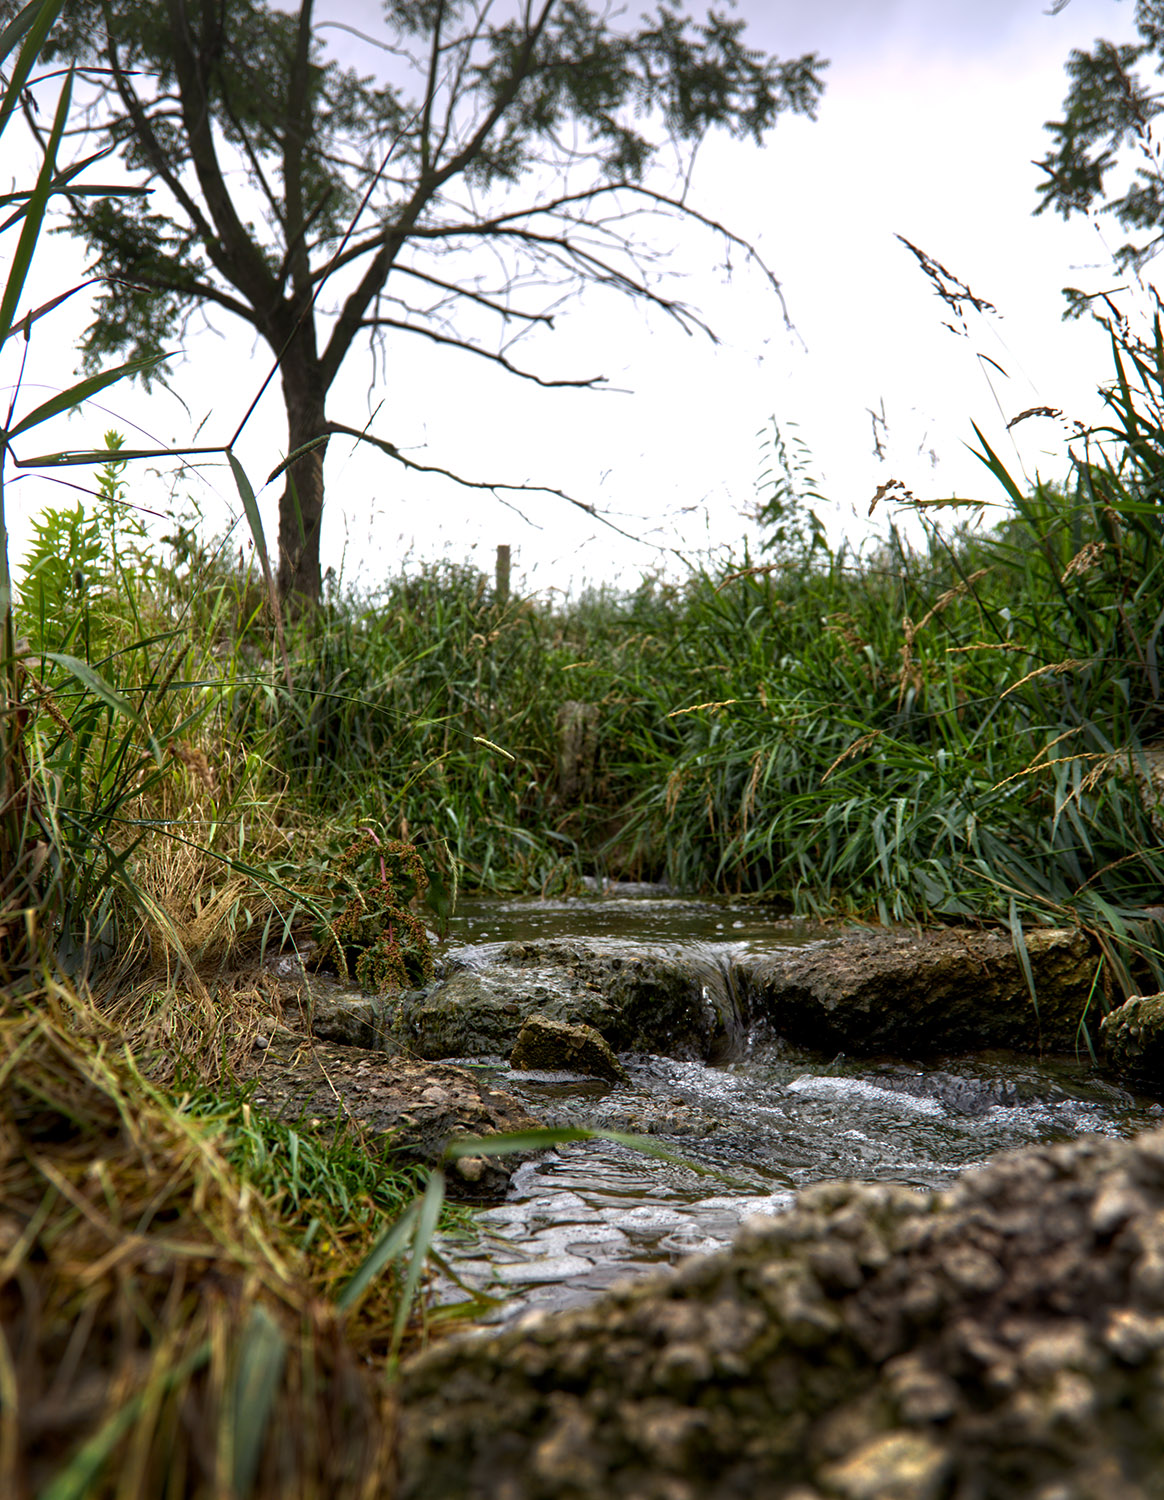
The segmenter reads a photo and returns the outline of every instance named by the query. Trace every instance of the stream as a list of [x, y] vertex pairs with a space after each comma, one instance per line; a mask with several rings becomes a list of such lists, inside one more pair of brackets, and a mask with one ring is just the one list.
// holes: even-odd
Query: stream
[[[630, 1083], [614, 1085], [573, 1074], [519, 1072], [497, 1057], [474, 1063], [548, 1125], [581, 1126], [648, 1137], [661, 1158], [606, 1139], [561, 1145], [518, 1167], [506, 1203], [475, 1214], [473, 1230], [441, 1236], [436, 1246], [446, 1268], [436, 1279], [434, 1301], [448, 1305], [472, 1297], [493, 1298], [482, 1321], [503, 1321], [532, 1308], [562, 1308], [586, 1301], [618, 1280], [726, 1246], [745, 1217], [784, 1211], [802, 1186], [836, 1177], [891, 1180], [922, 1189], [942, 1187], [998, 1151], [1095, 1132], [1125, 1136], [1160, 1124], [1161, 1105], [1134, 1094], [1072, 1057], [1040, 1059], [1000, 1052], [924, 1059], [828, 1057], [793, 1048], [763, 1025], [742, 1031], [734, 1056], [715, 1064], [624, 1054]], [[776, 919], [751, 903], [683, 900], [649, 887], [623, 886], [570, 899], [462, 902], [443, 949], [444, 959], [486, 968], [502, 943], [554, 937], [650, 942], [710, 959], [818, 941], [823, 931], [801, 922]]]

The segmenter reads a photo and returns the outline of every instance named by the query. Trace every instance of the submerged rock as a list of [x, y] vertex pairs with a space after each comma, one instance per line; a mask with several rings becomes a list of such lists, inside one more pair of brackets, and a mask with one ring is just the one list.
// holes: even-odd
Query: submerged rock
[[688, 1260], [674, 1274], [629, 1285], [582, 1309], [555, 1315], [532, 1314], [503, 1332], [448, 1341], [406, 1363], [400, 1389], [400, 1499], [606, 1500], [610, 1497], [710, 1500], [746, 1495], [778, 1500], [1149, 1500], [1164, 1496], [1164, 1131], [1126, 1142], [1099, 1137], [1007, 1154], [940, 1196], [885, 1184], [827, 1183], [805, 1191], [785, 1216], [749, 1222], [729, 1253]]
[[1036, 927], [1024, 935], [1038, 999], [1033, 999], [1021, 961], [1008, 934], [947, 928], [923, 932], [880, 931], [740, 959], [736, 973], [751, 1016], [765, 1018], [777, 1033], [796, 1043], [825, 1051], [845, 1050], [857, 1054], [896, 1052], [913, 1056], [932, 1051], [1002, 1047], [1029, 1051], [1073, 1049], [1082, 1019], [1095, 1021], [1093, 989], [1098, 959], [1084, 933]]
[[1108, 1061], [1117, 1072], [1133, 1081], [1154, 1085], [1158, 1090], [1164, 1078], [1164, 992], [1143, 996], [1133, 996], [1103, 1019], [1100, 1027]]
[[629, 1082], [628, 1074], [600, 1033], [592, 1026], [556, 1021], [541, 1015], [532, 1015], [525, 1020], [509, 1060], [511, 1067], [521, 1070], [569, 1071], [614, 1082]]

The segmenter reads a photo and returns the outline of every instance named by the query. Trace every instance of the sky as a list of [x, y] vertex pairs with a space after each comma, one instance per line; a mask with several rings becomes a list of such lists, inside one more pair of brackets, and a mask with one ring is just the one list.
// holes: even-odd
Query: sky
[[[1064, 423], [1032, 419], [1008, 434], [1006, 422], [1031, 406], [1051, 406], [1085, 422], [1099, 416], [1096, 387], [1111, 371], [1107, 343], [1095, 326], [1062, 320], [1063, 285], [1115, 286], [1109, 253], [1122, 239], [1113, 223], [1033, 216], [1047, 121], [1061, 114], [1070, 49], [1134, 36], [1131, 0], [1072, 0], [1055, 16], [1043, 0], [740, 0], [753, 44], [786, 58], [812, 49], [831, 60], [817, 122], [784, 115], [764, 147], [713, 136], [699, 153], [689, 201], [752, 243], [781, 281], [792, 329], [764, 278], [710, 235], [660, 224], [658, 242], [684, 274], [677, 288], [716, 328], [718, 345], [599, 291], [568, 306], [539, 353], [562, 375], [603, 374], [612, 389], [598, 393], [539, 390], [466, 356], [409, 342], [375, 379], [370, 362], [353, 352], [328, 405], [332, 417], [359, 428], [376, 411], [375, 430], [419, 457], [469, 476], [557, 487], [600, 511], [611, 527], [551, 496], [508, 494], [511, 504], [440, 481], [411, 478], [390, 461], [334, 439], [327, 455], [323, 560], [351, 584], [373, 588], [403, 567], [442, 557], [491, 569], [496, 544], [512, 545], [517, 584], [530, 591], [632, 583], [651, 573], [680, 576], [708, 549], [740, 548], [774, 424], [797, 445], [824, 501], [815, 505], [833, 541], [863, 542], [891, 511], [868, 512], [876, 488], [893, 478], [924, 500], [954, 496], [1000, 504], [998, 486], [970, 451], [975, 421], [1018, 478], [1061, 477], [1066, 469]], [[108, 427], [160, 445], [225, 442], [268, 372], [270, 357], [239, 328], [221, 321], [192, 335], [172, 380], [178, 397], [121, 386], [36, 438], [36, 448], [97, 446]], [[213, 530], [228, 525], [239, 509], [229, 474], [221, 465], [185, 475], [175, 488], [164, 464], [131, 473], [131, 499], [156, 513], [195, 502]], [[998, 309], [954, 332], [943, 326], [949, 315], [899, 235], [926, 252]], [[257, 489], [286, 449], [278, 387], [260, 405], [237, 450]], [[25, 397], [61, 384], [61, 357], [87, 321], [79, 298], [29, 352]], [[35, 511], [76, 498], [55, 480], [37, 475], [8, 486], [13, 561], [19, 561]], [[83, 249], [58, 235], [39, 256], [28, 304], [83, 276]], [[269, 540], [276, 535], [277, 484], [261, 495]], [[331, 4], [367, 26], [368, 0]]]

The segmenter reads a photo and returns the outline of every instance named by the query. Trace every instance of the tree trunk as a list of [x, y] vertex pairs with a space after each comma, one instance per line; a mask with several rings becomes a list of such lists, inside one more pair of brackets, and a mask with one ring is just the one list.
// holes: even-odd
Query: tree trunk
[[[326, 439], [294, 462], [287, 470], [287, 483], [280, 500], [278, 585], [281, 598], [293, 606], [318, 604], [321, 594], [320, 536], [324, 498], [323, 467]], [[317, 369], [295, 369], [296, 361], [285, 357], [282, 382], [288, 422], [289, 454], [321, 437], [326, 432], [325, 391]]]

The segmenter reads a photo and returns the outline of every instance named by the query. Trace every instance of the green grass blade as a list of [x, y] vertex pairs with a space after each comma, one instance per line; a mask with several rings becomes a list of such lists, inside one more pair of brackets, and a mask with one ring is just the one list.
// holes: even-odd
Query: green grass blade
[[[55, 160], [70, 108], [73, 76], [71, 68], [62, 89], [39, 176], [29, 200], [23, 226], [10, 267], [3, 296], [0, 300], [0, 347], [6, 342], [10, 334], [18, 305], [43, 223], [46, 206], [55, 174]], [[34, 37], [30, 35], [25, 51], [31, 47]]]
[[236, 1500], [244, 1500], [253, 1490], [268, 1425], [286, 1361], [287, 1341], [280, 1327], [266, 1308], [259, 1304], [253, 1308], [241, 1336], [238, 1367], [235, 1374], [231, 1404], [233, 1424], [233, 1494]]
[[0, 62], [4, 61], [27, 34], [27, 39], [11, 75], [3, 100], [0, 104], [0, 135], [1, 137], [19, 101], [43, 44], [63, 7], [64, 0], [31, 0], [0, 32]]
[[69, 673], [85, 688], [114, 711], [128, 719], [135, 726], [141, 723], [140, 716], [128, 699], [111, 686], [102, 675], [87, 663], [74, 656], [64, 653], [44, 652], [44, 658], [55, 663]]
[[[10, 430], [9, 437], [14, 438], [56, 415], [72, 409], [107, 387], [128, 376], [132, 376], [154, 367], [172, 356], [163, 354], [144, 359], [130, 361], [85, 379], [44, 402], [23, 418]], [[21, 466], [30, 467], [35, 466], [31, 462]]]
[[264, 529], [255, 492], [241, 464], [233, 453], [228, 451], [227, 455], [259, 559], [264, 578], [270, 592], [274, 597], [274, 587]]
[[389, 1355], [390, 1363], [397, 1356], [420, 1283], [445, 1196], [445, 1175], [439, 1168], [432, 1171], [419, 1207], [407, 1273], [398, 1300]]
[[381, 1236], [363, 1263], [345, 1286], [337, 1298], [337, 1306], [343, 1311], [356, 1306], [375, 1277], [405, 1250], [414, 1230], [421, 1204], [417, 1201], [412, 1204]]

